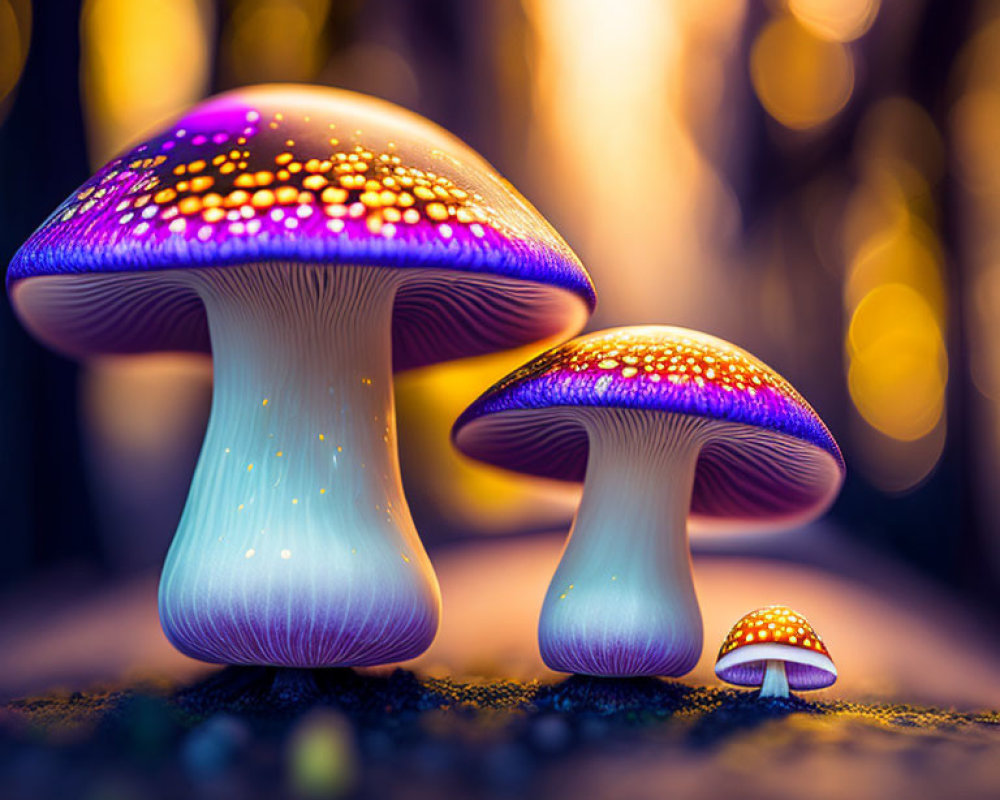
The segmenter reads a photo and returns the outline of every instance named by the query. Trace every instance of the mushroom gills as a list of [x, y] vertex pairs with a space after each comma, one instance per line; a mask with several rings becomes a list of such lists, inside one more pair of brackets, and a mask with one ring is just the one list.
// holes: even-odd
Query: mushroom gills
[[177, 280], [189, 282], [205, 303], [212, 342], [215, 384], [211, 416], [186, 507], [165, 564], [160, 587], [160, 618], [168, 637], [183, 653], [211, 662], [304, 667], [353, 666], [394, 662], [416, 656], [429, 645], [436, 631], [440, 601], [436, 579], [413, 524], [400, 482], [392, 388], [391, 323], [399, 272], [374, 267], [270, 264], [178, 273]]

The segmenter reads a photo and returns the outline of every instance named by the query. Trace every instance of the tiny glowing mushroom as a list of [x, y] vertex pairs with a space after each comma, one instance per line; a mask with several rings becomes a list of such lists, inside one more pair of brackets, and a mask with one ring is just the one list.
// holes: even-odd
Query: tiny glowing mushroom
[[824, 643], [806, 619], [799, 613], [785, 606], [774, 605], [761, 608], [742, 617], [730, 631], [720, 650], [715, 667], [716, 674], [721, 680], [734, 685], [760, 687], [759, 697], [787, 698], [790, 690], [813, 690], [828, 687], [837, 680], [837, 670]]
[[687, 531], [689, 513], [739, 528], [791, 525], [816, 517], [832, 502], [842, 483], [845, 468], [836, 442], [812, 408], [779, 374], [742, 349], [707, 334], [664, 325], [614, 329], [586, 335], [546, 352], [492, 387], [465, 411], [452, 430], [456, 446], [470, 456], [522, 472], [584, 482], [583, 498], [540, 616], [539, 643], [543, 660], [554, 670], [607, 676], [683, 675], [695, 665], [702, 648], [702, 622], [692, 580]]
[[163, 630], [182, 652], [205, 661], [307, 667], [379, 664], [415, 657], [433, 640], [440, 612], [437, 582], [409, 514], [399, 475], [392, 387], [393, 368], [406, 368], [579, 331], [594, 301], [593, 287], [578, 260], [546, 221], [475, 152], [443, 130], [398, 107], [357, 94], [318, 87], [271, 86], [242, 89], [208, 100], [159, 134], [108, 164], [60, 206], [14, 257], [6, 278], [13, 302], [27, 328], [57, 349], [76, 355], [157, 349], [213, 351], [215, 387], [211, 418], [184, 513], [163, 569], [159, 599]]

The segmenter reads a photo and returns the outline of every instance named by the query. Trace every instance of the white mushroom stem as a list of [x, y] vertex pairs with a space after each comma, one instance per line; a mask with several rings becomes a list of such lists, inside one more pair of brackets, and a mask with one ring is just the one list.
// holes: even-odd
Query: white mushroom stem
[[789, 698], [789, 688], [784, 661], [768, 659], [766, 663], [764, 678], [758, 695], [763, 698]]
[[551, 668], [562, 671], [605, 676], [682, 675], [694, 668], [702, 650], [702, 622], [692, 579], [687, 523], [698, 453], [715, 423], [701, 418], [625, 409], [579, 409], [589, 437], [589, 454], [582, 501], [559, 565], [546, 596], [540, 620], [539, 638], [542, 657]]
[[439, 601], [437, 581], [410, 517], [399, 475], [392, 387], [391, 321], [398, 272], [368, 267], [333, 268], [280, 264], [222, 268], [186, 274], [205, 303], [210, 327], [215, 377], [211, 417], [185, 510], [165, 564], [160, 589], [161, 620], [168, 637], [181, 651], [204, 661], [310, 667], [379, 664], [415, 657], [429, 645], [437, 628]]

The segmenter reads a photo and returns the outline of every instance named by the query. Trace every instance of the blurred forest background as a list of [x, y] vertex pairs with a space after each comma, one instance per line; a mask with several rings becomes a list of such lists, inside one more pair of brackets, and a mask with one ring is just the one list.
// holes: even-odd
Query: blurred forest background
[[[850, 475], [831, 518], [845, 534], [909, 563], [989, 608], [1000, 609], [1000, 96], [1000, 2], [989, 0], [297, 0], [0, 0], [0, 265], [71, 190], [111, 156], [208, 94], [245, 84], [278, 81], [311, 82], [368, 92], [417, 111], [456, 133], [484, 155], [547, 216], [582, 258], [598, 286], [599, 305], [588, 329], [656, 321], [694, 327], [738, 342], [781, 371], [813, 404], [842, 444]], [[169, 353], [73, 364], [32, 341], [0, 299], [0, 592], [42, 575], [123, 575], [160, 564], [179, 516], [208, 413], [212, 367], [205, 358]], [[401, 375], [397, 391], [404, 478], [418, 527], [432, 550], [456, 539], [565, 528], [577, 498], [573, 488], [524, 480], [466, 463], [451, 451], [447, 435], [452, 419], [485, 387], [541, 347]]]

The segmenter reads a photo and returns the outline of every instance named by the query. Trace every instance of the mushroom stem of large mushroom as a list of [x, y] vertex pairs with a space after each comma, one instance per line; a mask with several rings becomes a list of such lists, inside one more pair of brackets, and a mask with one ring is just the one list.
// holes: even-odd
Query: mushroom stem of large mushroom
[[561, 560], [547, 594], [540, 619], [539, 639], [542, 658], [551, 668], [562, 671], [605, 676], [682, 675], [694, 667], [702, 650], [702, 622], [692, 579], [687, 522], [698, 455], [711, 422], [693, 417], [624, 409], [578, 409], [589, 437], [589, 452], [582, 501]]
[[784, 662], [780, 660], [767, 660], [763, 680], [758, 697], [767, 698], [789, 698], [789, 687]]
[[391, 320], [398, 273], [372, 267], [328, 267], [272, 263], [185, 274], [205, 303], [211, 335], [215, 382], [211, 417], [185, 510], [165, 564], [160, 587], [160, 619], [169, 638], [182, 652], [205, 661], [304, 667], [354, 666], [393, 662], [419, 655], [433, 640], [439, 615], [439, 592], [434, 574], [410, 517], [399, 475], [392, 387]]

